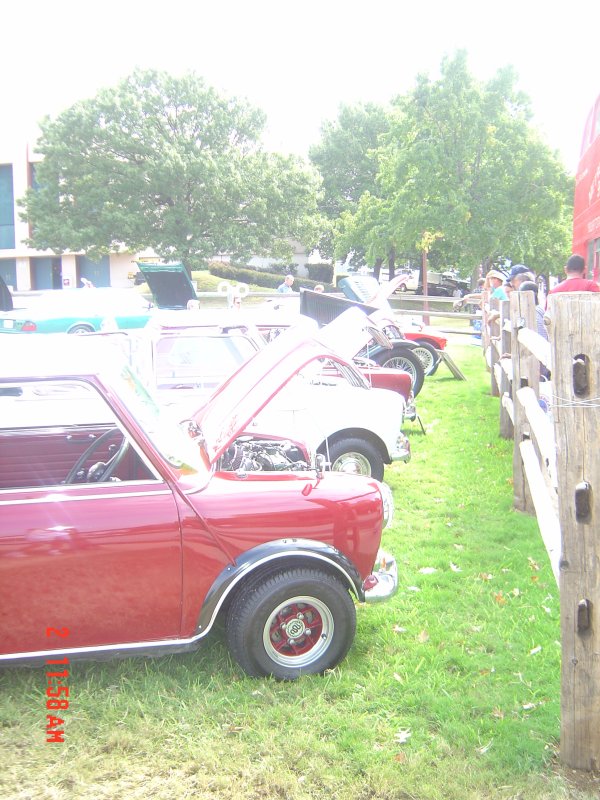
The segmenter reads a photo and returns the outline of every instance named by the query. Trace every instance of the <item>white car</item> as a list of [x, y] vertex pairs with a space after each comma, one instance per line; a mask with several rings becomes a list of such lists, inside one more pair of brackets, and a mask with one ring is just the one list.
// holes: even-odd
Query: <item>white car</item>
[[321, 453], [333, 470], [369, 475], [381, 481], [385, 464], [410, 458], [410, 445], [401, 430], [404, 418], [405, 401], [397, 392], [372, 388], [355, 366], [319, 340], [316, 323], [308, 319], [300, 328], [291, 328], [268, 345], [261, 344], [261, 337], [234, 316], [220, 314], [220, 325], [214, 315], [180, 312], [162, 320], [158, 316], [143, 332], [127, 340], [130, 362], [162, 406], [179, 419], [192, 417], [207, 401], [212, 392], [250, 358], [267, 361], [292, 350], [298, 341], [305, 339], [309, 328], [314, 332], [314, 358], [299, 367], [294, 375], [263, 409], [244, 426], [247, 436], [262, 439], [268, 436], [303, 443], [310, 454]]

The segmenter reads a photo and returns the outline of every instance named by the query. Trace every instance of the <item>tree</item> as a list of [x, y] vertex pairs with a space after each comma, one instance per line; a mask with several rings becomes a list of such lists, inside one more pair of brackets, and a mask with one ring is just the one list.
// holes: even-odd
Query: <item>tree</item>
[[[392, 244], [396, 250], [409, 251], [420, 248], [425, 232], [436, 237], [430, 254], [435, 261], [459, 267], [464, 275], [481, 262], [501, 256], [520, 261], [541, 272], [549, 261], [562, 260], [569, 250], [572, 183], [554, 153], [542, 142], [529, 124], [530, 114], [526, 98], [515, 90], [515, 75], [511, 68], [501, 69], [489, 83], [480, 86], [468, 73], [465, 54], [461, 51], [453, 58], [442, 61], [441, 78], [435, 83], [420, 75], [412, 92], [395, 100], [389, 133], [383, 136], [378, 155], [377, 191], [361, 201], [360, 214], [354, 220], [346, 216], [339, 228], [337, 248], [341, 253], [356, 236], [355, 243], [385, 255]], [[370, 215], [378, 220], [376, 227], [370, 230], [363, 223]]]
[[[363, 105], [350, 106], [341, 105], [337, 120], [324, 123], [321, 129], [321, 141], [309, 149], [309, 158], [321, 175], [323, 187], [319, 208], [324, 217], [334, 223], [344, 212], [355, 211], [362, 195], [367, 191], [374, 192], [378, 167], [376, 154], [381, 135], [389, 130], [388, 112], [382, 107], [368, 103]], [[324, 255], [332, 255], [332, 242], [331, 231], [327, 231], [319, 246]]]
[[125, 248], [134, 251], [151, 247], [160, 258], [180, 260], [190, 269], [202, 266], [207, 258], [224, 251], [237, 258], [258, 254], [290, 257], [290, 238], [314, 246], [319, 228], [316, 213], [318, 178], [297, 159], [263, 152], [257, 143], [264, 124], [264, 114], [242, 102], [223, 98], [193, 73], [179, 79], [156, 71], [137, 71], [115, 88], [103, 90], [90, 100], [79, 102], [53, 120], [43, 120], [37, 149], [44, 157], [36, 171], [37, 188], [28, 190], [23, 205], [32, 227], [30, 244], [40, 249], [83, 251], [94, 257]]

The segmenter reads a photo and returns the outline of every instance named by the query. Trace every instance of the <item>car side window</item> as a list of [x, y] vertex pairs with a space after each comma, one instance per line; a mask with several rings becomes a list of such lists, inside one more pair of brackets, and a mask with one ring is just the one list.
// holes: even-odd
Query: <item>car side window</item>
[[111, 408], [95, 387], [85, 381], [65, 380], [36, 380], [0, 384], [0, 489], [31, 489], [49, 486], [160, 479], [136, 447], [130, 435], [124, 432]]

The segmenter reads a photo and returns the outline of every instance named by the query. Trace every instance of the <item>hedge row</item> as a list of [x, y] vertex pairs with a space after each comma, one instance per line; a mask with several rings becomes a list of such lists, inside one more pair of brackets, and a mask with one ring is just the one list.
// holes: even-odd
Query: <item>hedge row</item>
[[[209, 271], [211, 275], [236, 282], [242, 282], [267, 288], [276, 289], [282, 282], [285, 275], [283, 274], [276, 275], [272, 273], [259, 270], [253, 270], [247, 267], [240, 267], [233, 265], [220, 262], [209, 262]], [[297, 291], [300, 287], [311, 288], [320, 283], [331, 283], [320, 277], [314, 279], [309, 266], [309, 274], [311, 274], [311, 278], [296, 278], [293, 289]], [[314, 266], [323, 266], [321, 265], [311, 265]]]

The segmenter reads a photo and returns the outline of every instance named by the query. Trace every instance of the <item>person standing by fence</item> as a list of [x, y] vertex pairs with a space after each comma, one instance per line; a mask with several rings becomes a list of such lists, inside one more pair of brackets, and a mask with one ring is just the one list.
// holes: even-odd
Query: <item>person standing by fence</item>
[[289, 274], [285, 276], [283, 283], [280, 284], [277, 289], [277, 292], [282, 293], [290, 293], [293, 291], [292, 286], [294, 282], [294, 277]]

